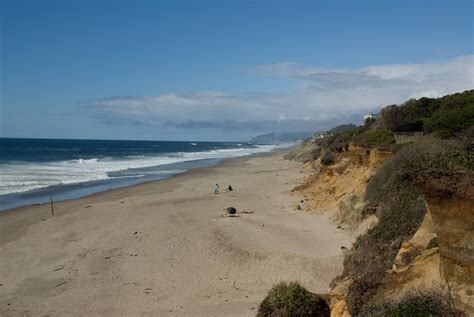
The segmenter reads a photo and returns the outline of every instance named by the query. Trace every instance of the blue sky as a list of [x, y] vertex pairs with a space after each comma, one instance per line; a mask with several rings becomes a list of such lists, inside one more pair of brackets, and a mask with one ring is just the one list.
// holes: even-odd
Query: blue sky
[[473, 1], [160, 1], [0, 1], [1, 94], [0, 137], [19, 137], [182, 140], [245, 140], [255, 135], [273, 131], [315, 131], [346, 122], [358, 122], [363, 113], [375, 111], [382, 106], [424, 96], [434, 97], [473, 88]]

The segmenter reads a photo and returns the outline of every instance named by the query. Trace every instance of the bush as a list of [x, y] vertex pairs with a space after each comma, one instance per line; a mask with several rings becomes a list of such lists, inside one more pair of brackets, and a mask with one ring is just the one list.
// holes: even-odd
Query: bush
[[448, 316], [463, 316], [464, 314], [453, 306], [450, 295], [441, 290], [436, 291], [420, 292], [410, 293], [397, 302], [387, 303], [383, 305], [367, 307], [360, 315], [373, 317], [384, 316], [394, 317], [423, 316], [437, 316], [441, 317]]
[[439, 244], [438, 237], [433, 237], [429, 242], [427, 246], [427, 249], [435, 248], [438, 247]]
[[375, 294], [380, 284], [383, 279], [383, 272], [378, 271], [373, 274], [369, 274], [362, 277], [355, 278], [349, 287], [348, 291], [347, 300], [347, 304], [350, 312], [352, 316], [359, 316], [361, 311], [365, 308], [367, 303], [369, 303]]
[[404, 119], [399, 107], [395, 105], [391, 105], [384, 108], [380, 111], [381, 117], [383, 121], [384, 126], [393, 131], [394, 130], [399, 126], [402, 124]]
[[373, 146], [371, 147], [380, 146], [385, 146], [390, 145], [395, 143], [394, 133], [384, 128], [378, 128], [372, 131], [366, 131], [354, 137], [354, 143], [364, 146]]
[[257, 315], [258, 317], [271, 316], [277, 317], [290, 316], [308, 316], [323, 317], [330, 316], [330, 311], [328, 306], [324, 300], [319, 296], [311, 293], [304, 288], [297, 282], [292, 282], [288, 283], [282, 282], [272, 288], [269, 293], [260, 305]]
[[361, 133], [364, 129], [363, 127], [354, 127], [354, 128], [336, 133], [326, 138], [325, 139], [326, 145], [330, 148], [334, 150], [342, 151], [346, 144], [353, 139], [353, 137]]
[[385, 201], [387, 197], [391, 197], [396, 190], [406, 183], [406, 179], [405, 175], [412, 174], [416, 174], [431, 169], [456, 169], [470, 166], [471, 159], [466, 157], [472, 157], [472, 154], [462, 150], [461, 145], [456, 142], [450, 141], [421, 142], [403, 147], [377, 171], [368, 184], [366, 190], [365, 201], [370, 205], [377, 205]]
[[327, 166], [333, 164], [335, 162], [335, 158], [333, 153], [329, 151], [325, 153], [321, 159], [321, 162], [322, 164]]
[[351, 130], [357, 129], [359, 127], [354, 124], [343, 124], [335, 127], [328, 131], [331, 134], [335, 134]]
[[384, 276], [386, 271], [390, 269], [403, 241], [413, 234], [420, 225], [425, 213], [425, 203], [422, 192], [408, 182], [403, 182], [398, 189], [394, 190], [390, 196], [385, 197], [384, 203], [379, 206], [378, 211], [379, 223], [365, 234], [358, 237], [355, 242], [353, 248], [344, 261], [344, 273], [355, 278], [355, 282], [349, 287], [348, 297], [348, 308], [352, 315], [357, 316], [364, 305], [370, 302]]
[[462, 170], [474, 170], [474, 152], [456, 150], [451, 152], [441, 153], [436, 155], [432, 158], [431, 163], [433, 168], [438, 169], [451, 171]]
[[474, 125], [474, 90], [462, 92], [438, 98], [421, 98], [417, 100], [412, 99], [403, 104], [399, 107], [391, 106], [382, 109], [381, 114], [386, 127], [393, 131], [405, 132], [410, 131], [423, 131], [427, 133], [433, 132], [442, 138], [451, 138], [456, 136], [460, 132]]
[[451, 138], [455, 136], [455, 134], [469, 127], [474, 125], [474, 101], [470, 104], [466, 105], [462, 105], [458, 107], [450, 109], [445, 109], [440, 111], [436, 113], [432, 116], [428, 118], [424, 119], [424, 128], [426, 132], [436, 132], [438, 136], [444, 139]]

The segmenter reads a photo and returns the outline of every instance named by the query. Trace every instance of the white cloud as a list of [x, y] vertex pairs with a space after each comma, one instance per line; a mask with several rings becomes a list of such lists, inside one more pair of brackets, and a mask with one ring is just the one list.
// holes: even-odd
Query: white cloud
[[303, 67], [297, 63], [293, 62], [279, 62], [279, 63], [260, 65], [246, 69], [249, 74], [258, 75], [265, 75], [282, 77], [299, 76], [306, 76], [317, 72], [324, 71], [324, 68], [316, 67]]
[[249, 130], [269, 130], [310, 129], [327, 128], [333, 125], [359, 118], [361, 114], [386, 105], [403, 102], [410, 98], [429, 97], [436, 97], [473, 88], [474, 55], [468, 55], [441, 62], [420, 64], [375, 65], [359, 69], [326, 69], [319, 67], [305, 67], [289, 62], [258, 66], [249, 69], [248, 74], [287, 77], [302, 82], [301, 88], [285, 93], [248, 93], [232, 94], [216, 91], [205, 91], [186, 94], [171, 93], [154, 96], [113, 97], [80, 102], [82, 106], [99, 111], [102, 115], [112, 119], [150, 124], [163, 124], [192, 129], [213, 128], [219, 129], [231, 125]]

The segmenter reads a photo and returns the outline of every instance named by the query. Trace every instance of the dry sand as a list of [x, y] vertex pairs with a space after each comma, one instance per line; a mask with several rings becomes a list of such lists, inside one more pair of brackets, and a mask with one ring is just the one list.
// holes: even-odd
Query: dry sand
[[[305, 175], [297, 163], [284, 160], [278, 155], [230, 160], [213, 167], [191, 171], [169, 179], [106, 192], [79, 199], [57, 203], [55, 207], [56, 215], [51, 217], [48, 205], [26, 207], [0, 214], [0, 315], [55, 316], [101, 315], [118, 316], [253, 316], [269, 289], [279, 281], [298, 280], [312, 292], [326, 292], [330, 282], [342, 269], [341, 245], [349, 245], [349, 237], [322, 215], [309, 214], [294, 208], [301, 198], [290, 190], [302, 182]], [[223, 217], [224, 209], [231, 206], [251, 214], [238, 213], [237, 217]], [[221, 194], [213, 194], [215, 182], [221, 184]], [[230, 183], [236, 191], [227, 193], [223, 190]]]

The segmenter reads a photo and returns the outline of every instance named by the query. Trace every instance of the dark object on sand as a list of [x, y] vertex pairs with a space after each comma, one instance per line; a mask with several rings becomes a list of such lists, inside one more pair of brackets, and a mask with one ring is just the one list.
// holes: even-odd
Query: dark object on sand
[[232, 207], [230, 207], [226, 208], [226, 209], [229, 214], [236, 214], [237, 211], [236, 208]]
[[233, 189], [231, 185], [229, 185], [227, 189], [229, 192], [232, 191], [233, 191]]

